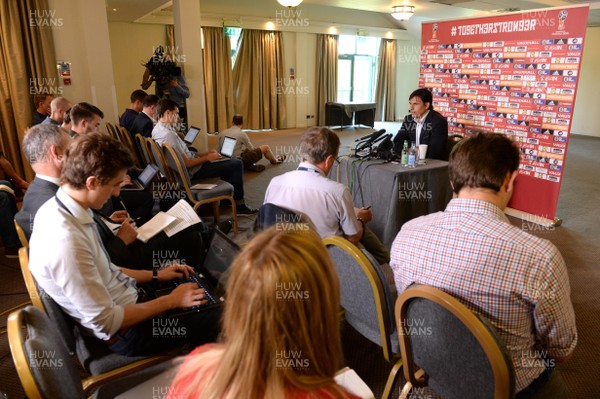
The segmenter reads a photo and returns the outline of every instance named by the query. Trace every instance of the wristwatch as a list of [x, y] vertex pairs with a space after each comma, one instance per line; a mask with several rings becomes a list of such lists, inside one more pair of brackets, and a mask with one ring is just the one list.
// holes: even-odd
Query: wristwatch
[[158, 268], [153, 268], [152, 271], [152, 283], [154, 283], [158, 282]]
[[357, 217], [357, 220], [362, 223], [362, 224], [364, 228], [365, 222], [361, 217]]

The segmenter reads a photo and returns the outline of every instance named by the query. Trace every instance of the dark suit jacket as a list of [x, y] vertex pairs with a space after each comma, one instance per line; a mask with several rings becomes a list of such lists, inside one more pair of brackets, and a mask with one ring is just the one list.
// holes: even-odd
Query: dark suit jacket
[[151, 137], [153, 128], [154, 127], [152, 119], [147, 115], [143, 112], [140, 112], [135, 118], [132, 123], [129, 131], [132, 136], [132, 140], [136, 140], [134, 137], [136, 133], [141, 133], [145, 137]]
[[[426, 159], [434, 159], [447, 160], [446, 150], [448, 137], [448, 126], [447, 119], [435, 110], [430, 110], [424, 122], [420, 137], [420, 144], [427, 144], [428, 146]], [[416, 142], [416, 123], [410, 114], [404, 118], [401, 128], [394, 138], [394, 152], [400, 155], [405, 139], [409, 144], [410, 147], [411, 142]]]
[[23, 229], [29, 240], [32, 232], [34, 218], [38, 210], [46, 201], [55, 196], [59, 186], [46, 180], [35, 177], [26, 192], [24, 197], [21, 210], [15, 215], [15, 217], [18, 223]]

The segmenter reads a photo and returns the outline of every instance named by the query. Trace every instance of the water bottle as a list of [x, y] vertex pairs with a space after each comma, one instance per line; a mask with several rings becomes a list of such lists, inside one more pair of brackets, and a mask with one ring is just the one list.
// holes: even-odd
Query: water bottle
[[414, 168], [416, 165], [416, 159], [417, 155], [416, 152], [415, 143], [413, 142], [411, 142], [411, 146], [409, 151], [408, 152], [408, 165], [406, 165], [410, 168]]
[[407, 167], [408, 163], [408, 141], [406, 140], [405, 139], [404, 144], [401, 154], [401, 166], [406, 167]]

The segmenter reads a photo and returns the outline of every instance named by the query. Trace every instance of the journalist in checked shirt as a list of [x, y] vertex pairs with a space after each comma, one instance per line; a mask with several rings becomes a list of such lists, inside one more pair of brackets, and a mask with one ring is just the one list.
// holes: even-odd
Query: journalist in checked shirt
[[452, 187], [458, 197], [450, 201], [445, 211], [414, 219], [404, 225], [393, 243], [391, 254], [391, 262], [398, 294], [414, 283], [431, 286], [441, 289], [457, 298], [473, 311], [485, 317], [494, 325], [509, 351], [515, 368], [517, 398], [567, 398], [566, 387], [554, 365], [570, 357], [577, 343], [577, 334], [566, 265], [557, 248], [549, 241], [531, 235], [509, 223], [504, 211], [512, 195], [519, 164], [519, 150], [515, 143], [504, 135], [479, 132], [456, 145], [450, 159], [449, 171]]

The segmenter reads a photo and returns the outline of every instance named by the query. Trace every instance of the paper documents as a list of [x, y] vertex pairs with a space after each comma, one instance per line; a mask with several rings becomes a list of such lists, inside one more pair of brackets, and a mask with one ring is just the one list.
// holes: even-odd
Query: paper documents
[[160, 212], [149, 221], [137, 229], [138, 234], [137, 239], [145, 243], [157, 234], [162, 231], [169, 237], [194, 224], [201, 222], [201, 220], [193, 209], [185, 200], [182, 199], [166, 212]]

